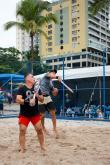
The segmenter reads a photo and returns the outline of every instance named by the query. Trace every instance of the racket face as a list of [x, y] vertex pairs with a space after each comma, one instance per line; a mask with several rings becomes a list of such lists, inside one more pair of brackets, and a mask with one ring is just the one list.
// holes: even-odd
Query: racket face
[[34, 85], [34, 91], [37, 92], [38, 92], [38, 91], [40, 87], [40, 79], [37, 79], [37, 80]]

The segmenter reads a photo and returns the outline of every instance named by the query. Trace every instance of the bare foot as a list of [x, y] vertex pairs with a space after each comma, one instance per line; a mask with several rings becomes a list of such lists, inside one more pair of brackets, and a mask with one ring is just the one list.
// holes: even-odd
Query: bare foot
[[21, 153], [25, 153], [26, 149], [19, 149], [18, 151]]
[[56, 139], [59, 139], [59, 135], [57, 131], [58, 130], [54, 130], [54, 135]]
[[46, 149], [43, 145], [41, 148], [42, 151], [46, 151]]
[[47, 152], [45, 151], [47, 151], [45, 147], [43, 145], [41, 148], [41, 152], [43, 155], [43, 156], [47, 155]]

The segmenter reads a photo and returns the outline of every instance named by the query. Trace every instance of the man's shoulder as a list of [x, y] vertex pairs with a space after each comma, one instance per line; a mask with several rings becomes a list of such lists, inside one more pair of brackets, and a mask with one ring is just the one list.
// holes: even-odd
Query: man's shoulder
[[27, 88], [25, 83], [23, 86], [18, 89], [26, 89]]
[[26, 90], [26, 86], [25, 83], [22, 87], [18, 88], [18, 93], [23, 91]]
[[43, 77], [42, 76], [42, 80], [43, 78], [47, 78], [48, 77], [48, 73], [45, 73]]
[[48, 79], [48, 74], [46, 73], [41, 79], [41, 81], [44, 81]]

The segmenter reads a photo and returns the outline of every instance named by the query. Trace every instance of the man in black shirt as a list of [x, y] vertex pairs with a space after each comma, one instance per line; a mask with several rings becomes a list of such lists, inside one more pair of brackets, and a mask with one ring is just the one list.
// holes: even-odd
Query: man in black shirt
[[42, 102], [43, 101], [43, 97], [40, 92], [34, 95], [34, 86], [35, 80], [32, 74], [29, 74], [25, 76], [25, 85], [20, 88], [19, 88], [16, 99], [16, 102], [20, 104], [19, 124], [19, 135], [20, 151], [23, 152], [25, 151], [25, 136], [27, 128], [27, 127], [30, 121], [32, 123], [37, 133], [39, 142], [42, 150], [45, 150], [44, 143], [44, 137], [42, 129], [41, 118], [38, 109], [38, 100]]

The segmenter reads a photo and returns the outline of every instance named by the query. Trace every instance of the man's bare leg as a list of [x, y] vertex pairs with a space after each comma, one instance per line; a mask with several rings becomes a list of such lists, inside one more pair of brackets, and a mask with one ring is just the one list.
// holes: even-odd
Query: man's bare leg
[[50, 113], [52, 120], [53, 126], [53, 130], [55, 134], [55, 138], [59, 138], [59, 137], [56, 127], [56, 117], [55, 110], [51, 110]]
[[19, 151], [23, 153], [25, 152], [25, 136], [27, 127], [25, 125], [21, 124], [19, 126], [19, 141], [20, 147]]
[[49, 133], [45, 127], [45, 114], [44, 113], [40, 113], [41, 117], [41, 121], [43, 130], [45, 134], [49, 135]]
[[44, 136], [41, 122], [40, 120], [35, 126], [34, 124], [34, 127], [37, 133], [39, 142], [40, 144], [41, 150], [45, 151], [46, 150], [44, 144]]

